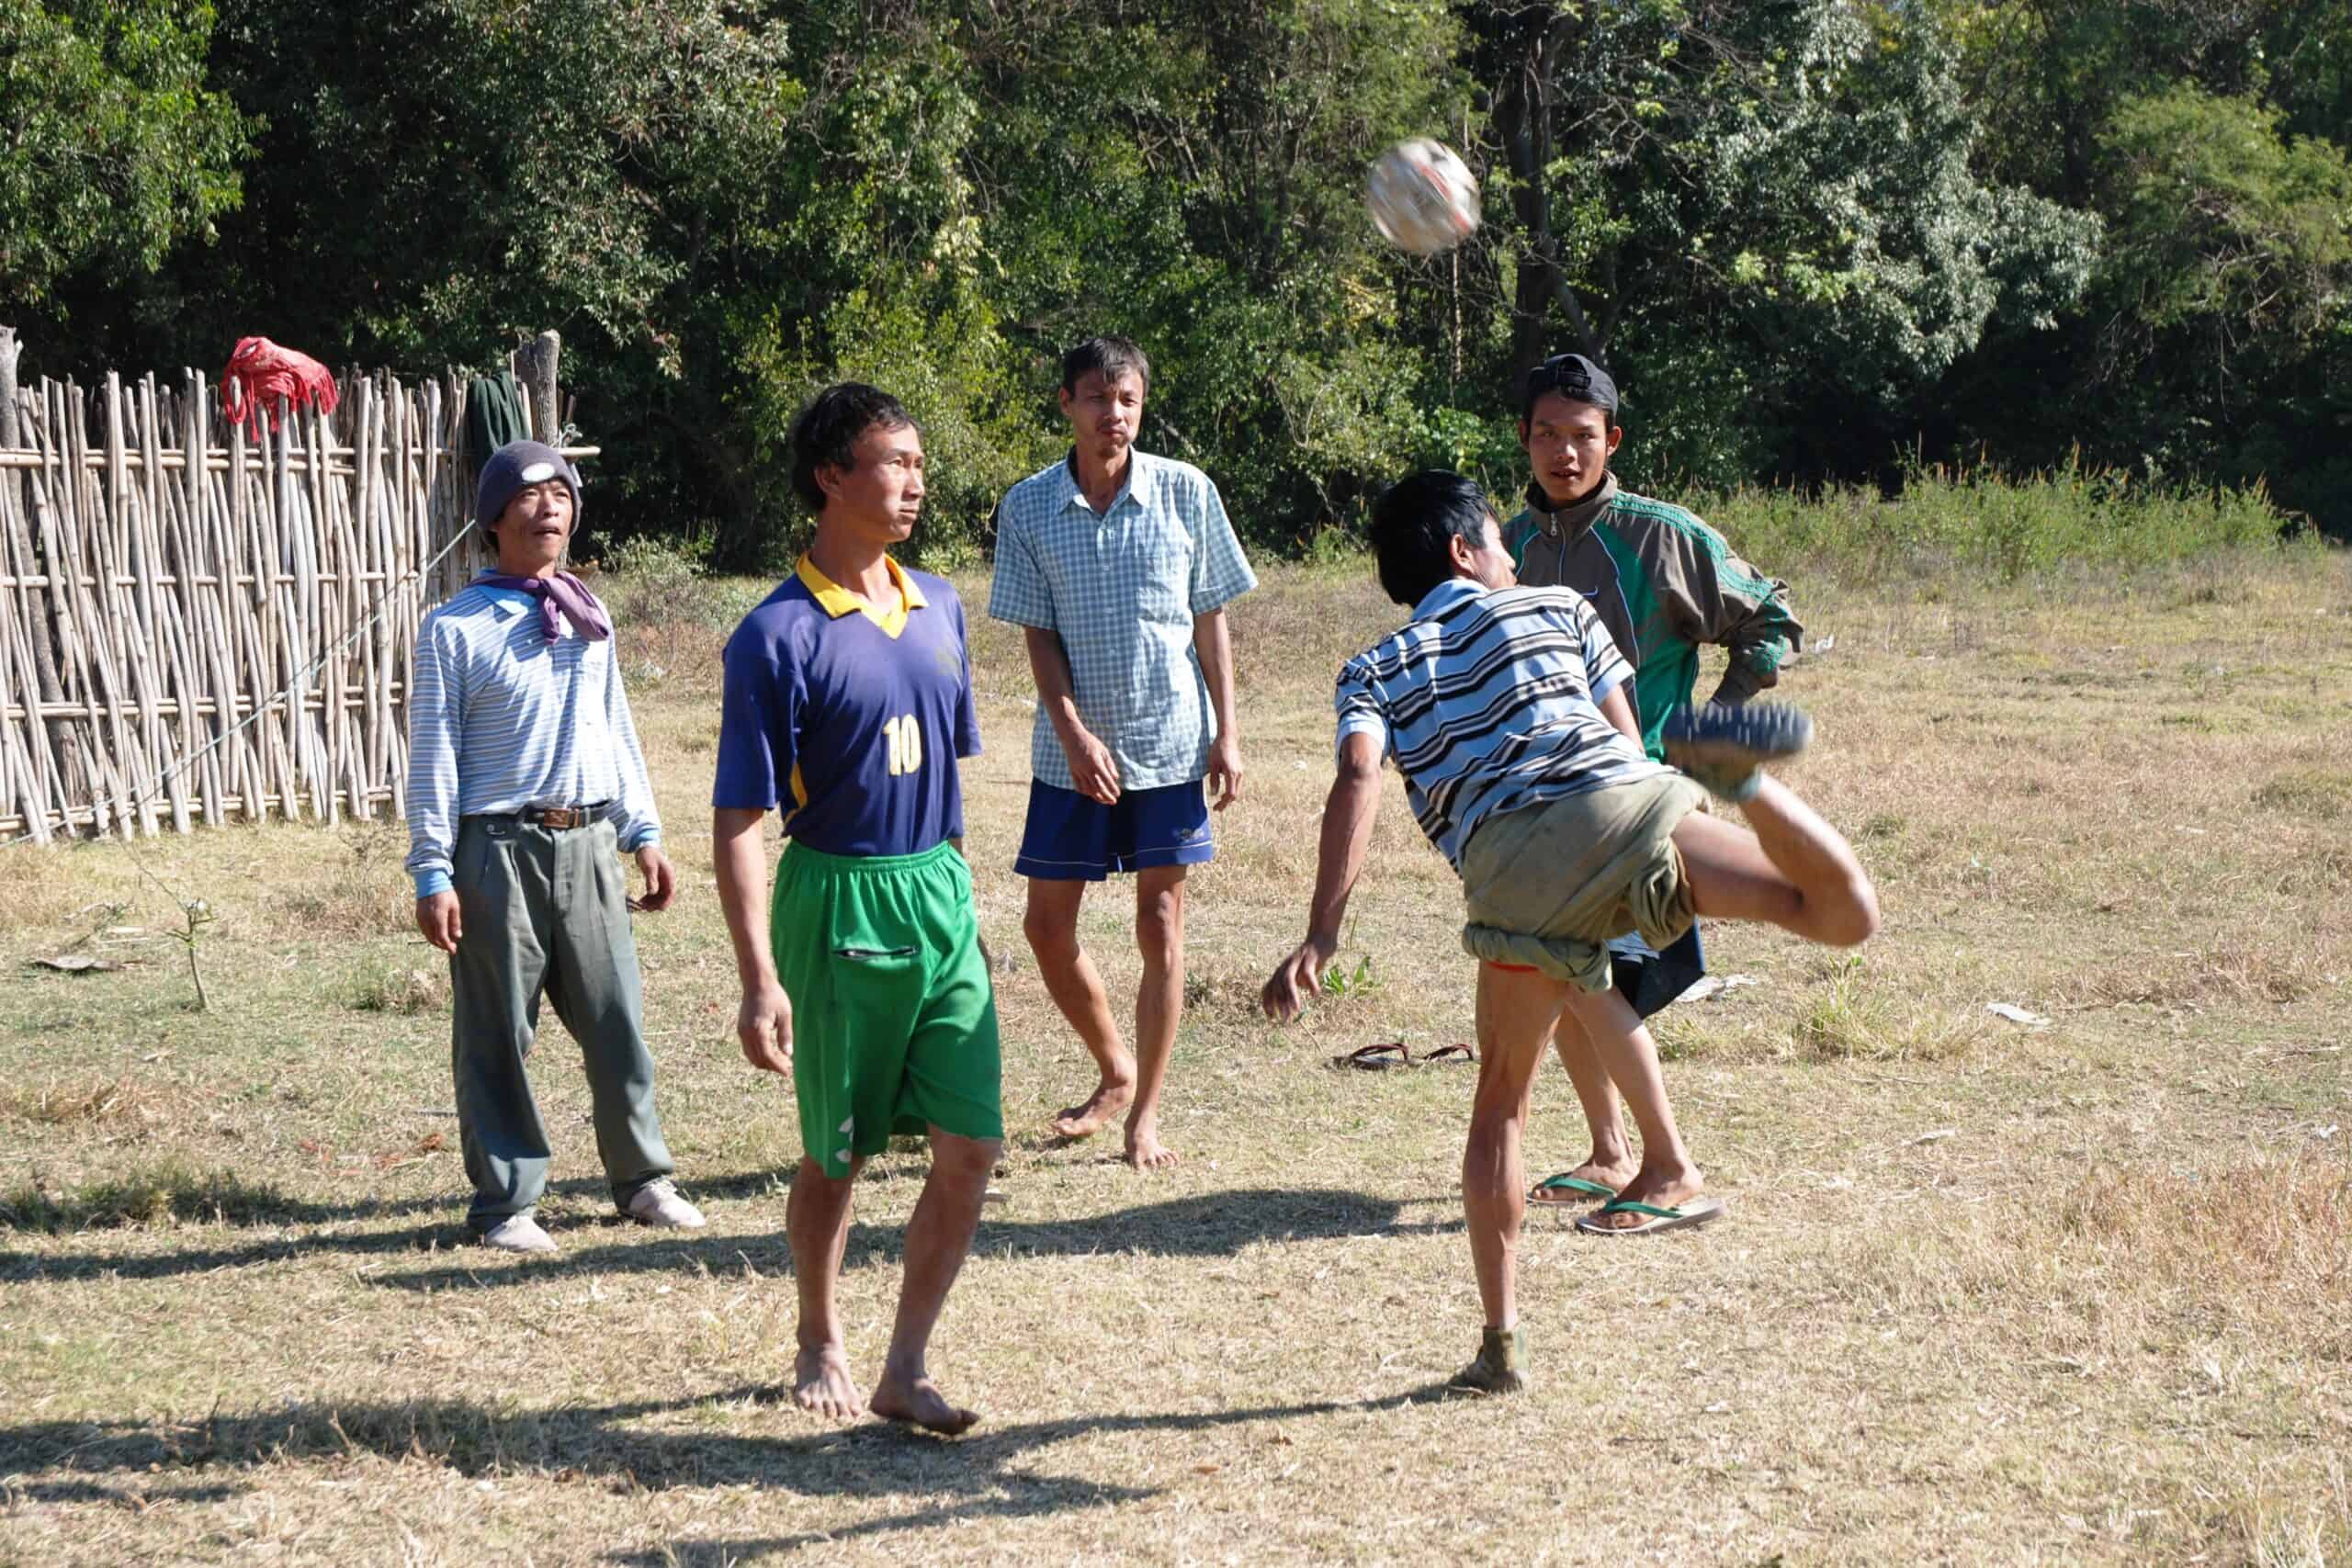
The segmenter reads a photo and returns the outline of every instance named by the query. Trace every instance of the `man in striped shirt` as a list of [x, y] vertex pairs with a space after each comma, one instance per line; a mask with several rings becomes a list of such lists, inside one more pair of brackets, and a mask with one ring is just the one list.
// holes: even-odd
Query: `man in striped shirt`
[[419, 631], [410, 700], [409, 810], [417, 925], [429, 942], [451, 956], [453, 1070], [464, 1164], [475, 1190], [468, 1225], [489, 1247], [530, 1254], [557, 1249], [533, 1213], [547, 1183], [552, 1151], [525, 1068], [544, 997], [582, 1047], [597, 1144], [617, 1209], [627, 1217], [653, 1226], [700, 1227], [703, 1216], [677, 1193], [652, 1097], [653, 1065], [642, 1034], [639, 976], [617, 850], [632, 852], [646, 882], [640, 909], [665, 909], [675, 887], [603, 606], [577, 578], [559, 570], [579, 512], [579, 475], [554, 448], [526, 440], [503, 446], [485, 463], [477, 489], [477, 521], [493, 541], [498, 565], [426, 615]]
[[[1578, 1222], [1580, 1231], [1621, 1236], [1701, 1224], [1722, 1213], [1679, 1137], [1648, 1031], [1611, 984], [1608, 941], [1631, 928], [1657, 945], [1676, 940], [1697, 916], [1767, 920], [1815, 942], [1853, 946], [1877, 929], [1875, 892], [1846, 841], [1759, 766], [1802, 750], [1811, 726], [1795, 710], [1763, 705], [1681, 711], [1665, 728], [1665, 751], [1687, 774], [1645, 756], [1626, 693], [1633, 672], [1583, 597], [1570, 589], [1521, 589], [1485, 496], [1462, 476], [1432, 469], [1401, 480], [1375, 506], [1372, 533], [1384, 589], [1412, 613], [1405, 627], [1343, 667], [1338, 682], [1339, 772], [1325, 808], [1308, 934], [1267, 981], [1261, 1000], [1278, 1021], [1296, 1017], [1332, 959], [1377, 809], [1381, 760], [1395, 760], [1421, 829], [1463, 876], [1465, 950], [1482, 962], [1476, 998], [1481, 1066], [1463, 1170], [1464, 1201], [1487, 1326], [1479, 1355], [1455, 1381], [1488, 1393], [1526, 1387], [1525, 1344], [1517, 1319], [1513, 1270], [1524, 1199], [1521, 1145], [1533, 1075], [1564, 1010], [1583, 1029], [1641, 1129], [1644, 1164], [1617, 1198]], [[1743, 805], [1752, 832], [1696, 811], [1702, 787]]]

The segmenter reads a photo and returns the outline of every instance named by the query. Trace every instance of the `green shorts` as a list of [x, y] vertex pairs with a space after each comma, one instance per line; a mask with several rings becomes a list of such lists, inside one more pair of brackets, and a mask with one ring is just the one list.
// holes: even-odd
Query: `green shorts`
[[792, 842], [781, 858], [772, 899], [771, 937], [779, 979], [793, 1007], [795, 1089], [805, 1152], [830, 1177], [847, 1178], [852, 1159], [880, 1153], [893, 1133], [922, 1134], [932, 1128], [976, 1140], [1002, 1138], [1000, 1041], [991, 983], [981, 950], [968, 865], [950, 843], [907, 856], [841, 857]]

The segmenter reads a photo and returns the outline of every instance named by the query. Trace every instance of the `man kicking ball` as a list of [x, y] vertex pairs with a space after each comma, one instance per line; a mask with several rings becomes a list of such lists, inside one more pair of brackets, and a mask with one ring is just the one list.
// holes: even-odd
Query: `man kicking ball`
[[[1483, 492], [1462, 475], [1430, 469], [1402, 479], [1375, 506], [1371, 532], [1383, 589], [1412, 614], [1402, 629], [1342, 667], [1337, 687], [1339, 770], [1323, 815], [1307, 938], [1272, 972], [1261, 998], [1279, 1022], [1296, 1017], [1332, 958], [1374, 823], [1383, 757], [1395, 759], [1419, 825], [1464, 879], [1464, 948], [1482, 962], [1475, 998], [1481, 1061], [1462, 1175], [1466, 1221], [1487, 1325], [1479, 1355], [1454, 1382], [1497, 1393], [1527, 1386], [1526, 1342], [1516, 1312], [1513, 1271], [1525, 1197], [1521, 1146], [1533, 1076], [1564, 1009], [1582, 1029], [1631, 1111], [1643, 1139], [1643, 1165], [1618, 1197], [1578, 1222], [1579, 1230], [1625, 1236], [1702, 1224], [1723, 1213], [1679, 1137], [1649, 1033], [1611, 982], [1608, 941], [1629, 928], [1663, 948], [1702, 916], [1769, 921], [1816, 942], [1854, 946], [1877, 929], [1876, 895], [1849, 846], [1792, 793], [1758, 769], [1803, 750], [1810, 722], [1788, 707], [1683, 709], [1667, 725], [1666, 751], [1683, 773], [1645, 757], [1624, 690], [1632, 672], [1583, 596], [1568, 589], [1520, 589]], [[1742, 805], [1752, 832], [1695, 811], [1703, 788]]]
[[[799, 1300], [795, 1397], [803, 1407], [840, 1419], [873, 1414], [955, 1435], [979, 1418], [948, 1403], [926, 1371], [927, 1342], [972, 1240], [1002, 1137], [998, 1022], [965, 858], [958, 760], [980, 750], [962, 608], [944, 579], [902, 569], [885, 552], [911, 534], [924, 491], [921, 434], [899, 402], [870, 386], [840, 384], [817, 396], [792, 430], [794, 488], [818, 513], [817, 535], [791, 577], [741, 623], [728, 643], [714, 805], [716, 876], [743, 989], [738, 1035], [753, 1066], [793, 1075], [804, 1153], [787, 1200], [787, 1230]], [[894, 1133], [929, 1134], [933, 1167], [906, 1230], [901, 1298], [881, 1379], [867, 1400], [851, 1378], [836, 1300], [856, 1175]], [[767, 908], [762, 820], [780, 804], [788, 840]]]

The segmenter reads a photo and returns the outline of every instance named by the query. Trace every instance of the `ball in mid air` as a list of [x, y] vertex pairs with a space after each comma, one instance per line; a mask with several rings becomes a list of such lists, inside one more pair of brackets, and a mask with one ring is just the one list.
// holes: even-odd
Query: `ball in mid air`
[[1365, 197], [1372, 217], [1385, 237], [1403, 250], [1420, 255], [1435, 254], [1460, 243], [1479, 223], [1479, 186], [1459, 156], [1446, 145], [1426, 138], [1405, 141], [1388, 149], [1370, 168]]

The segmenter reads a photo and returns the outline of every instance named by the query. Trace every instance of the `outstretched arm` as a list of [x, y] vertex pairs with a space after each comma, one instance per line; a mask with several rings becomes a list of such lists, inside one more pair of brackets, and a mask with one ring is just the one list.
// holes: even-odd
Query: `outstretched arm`
[[1337, 773], [1321, 818], [1317, 869], [1306, 939], [1277, 967], [1261, 991], [1261, 1006], [1271, 1019], [1288, 1022], [1303, 1010], [1306, 998], [1319, 987], [1323, 973], [1337, 950], [1349, 896], [1362, 870], [1379, 803], [1381, 743], [1373, 734], [1360, 732], [1348, 735], [1341, 746]]

